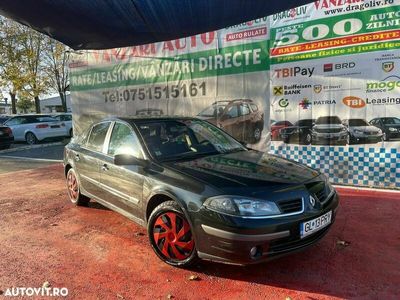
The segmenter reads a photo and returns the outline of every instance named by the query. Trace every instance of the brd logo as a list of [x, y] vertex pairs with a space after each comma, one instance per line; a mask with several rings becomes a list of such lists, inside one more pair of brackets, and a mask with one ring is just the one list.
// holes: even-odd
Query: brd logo
[[366, 104], [364, 100], [358, 97], [352, 96], [348, 96], [344, 98], [343, 98], [342, 102], [346, 105], [352, 108], [361, 108], [365, 106]]

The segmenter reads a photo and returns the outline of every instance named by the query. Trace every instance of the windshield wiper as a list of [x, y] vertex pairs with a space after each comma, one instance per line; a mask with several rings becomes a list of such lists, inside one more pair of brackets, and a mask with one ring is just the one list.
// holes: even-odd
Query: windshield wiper
[[182, 153], [169, 157], [160, 160], [164, 162], [167, 161], [178, 160], [190, 158], [197, 158], [203, 156], [213, 155], [217, 154], [221, 154], [220, 152], [216, 151], [212, 151], [208, 152], [186, 152]]

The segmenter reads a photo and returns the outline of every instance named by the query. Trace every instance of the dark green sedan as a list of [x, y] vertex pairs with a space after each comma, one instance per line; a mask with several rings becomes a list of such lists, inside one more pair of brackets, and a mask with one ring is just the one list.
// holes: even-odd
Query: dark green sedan
[[334, 221], [338, 203], [337, 193], [324, 175], [304, 165], [272, 155], [249, 149], [215, 126], [207, 122], [193, 118], [159, 118], [112, 118], [96, 123], [84, 134], [76, 137], [65, 147], [64, 158], [65, 173], [70, 200], [77, 205], [86, 205], [92, 199], [142, 225], [147, 226], [150, 243], [156, 254], [166, 263], [176, 266], [188, 266], [199, 258], [234, 264], [246, 264], [257, 263], [305, 248], [313, 244], [325, 235]]

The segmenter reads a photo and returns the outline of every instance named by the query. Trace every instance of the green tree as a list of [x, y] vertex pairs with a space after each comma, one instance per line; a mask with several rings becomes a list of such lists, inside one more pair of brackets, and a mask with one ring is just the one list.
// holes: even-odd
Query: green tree
[[7, 90], [10, 95], [12, 107], [12, 113], [16, 114], [16, 97], [23, 89], [28, 79], [24, 64], [25, 60], [24, 58], [25, 52], [21, 45], [24, 33], [22, 29], [22, 26], [10, 20], [1, 17], [0, 20], [0, 86]]
[[16, 105], [18, 109], [24, 111], [22, 112], [27, 113], [31, 111], [34, 105], [32, 101], [28, 98], [22, 98], [18, 100]]

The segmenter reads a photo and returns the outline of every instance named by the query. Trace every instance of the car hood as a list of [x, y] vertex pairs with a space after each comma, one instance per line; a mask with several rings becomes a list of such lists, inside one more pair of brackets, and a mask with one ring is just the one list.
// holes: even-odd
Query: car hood
[[267, 190], [292, 186], [297, 186], [302, 183], [309, 181], [321, 174], [319, 172], [308, 167], [276, 156], [252, 150], [225, 154], [213, 155], [188, 161], [172, 162], [162, 163], [169, 168], [201, 181], [221, 190], [226, 193], [245, 194], [255, 196], [258, 192]]
[[349, 126], [349, 130], [351, 131], [358, 130], [364, 132], [366, 132], [371, 133], [369, 132], [379, 133], [380, 129], [374, 126]]

